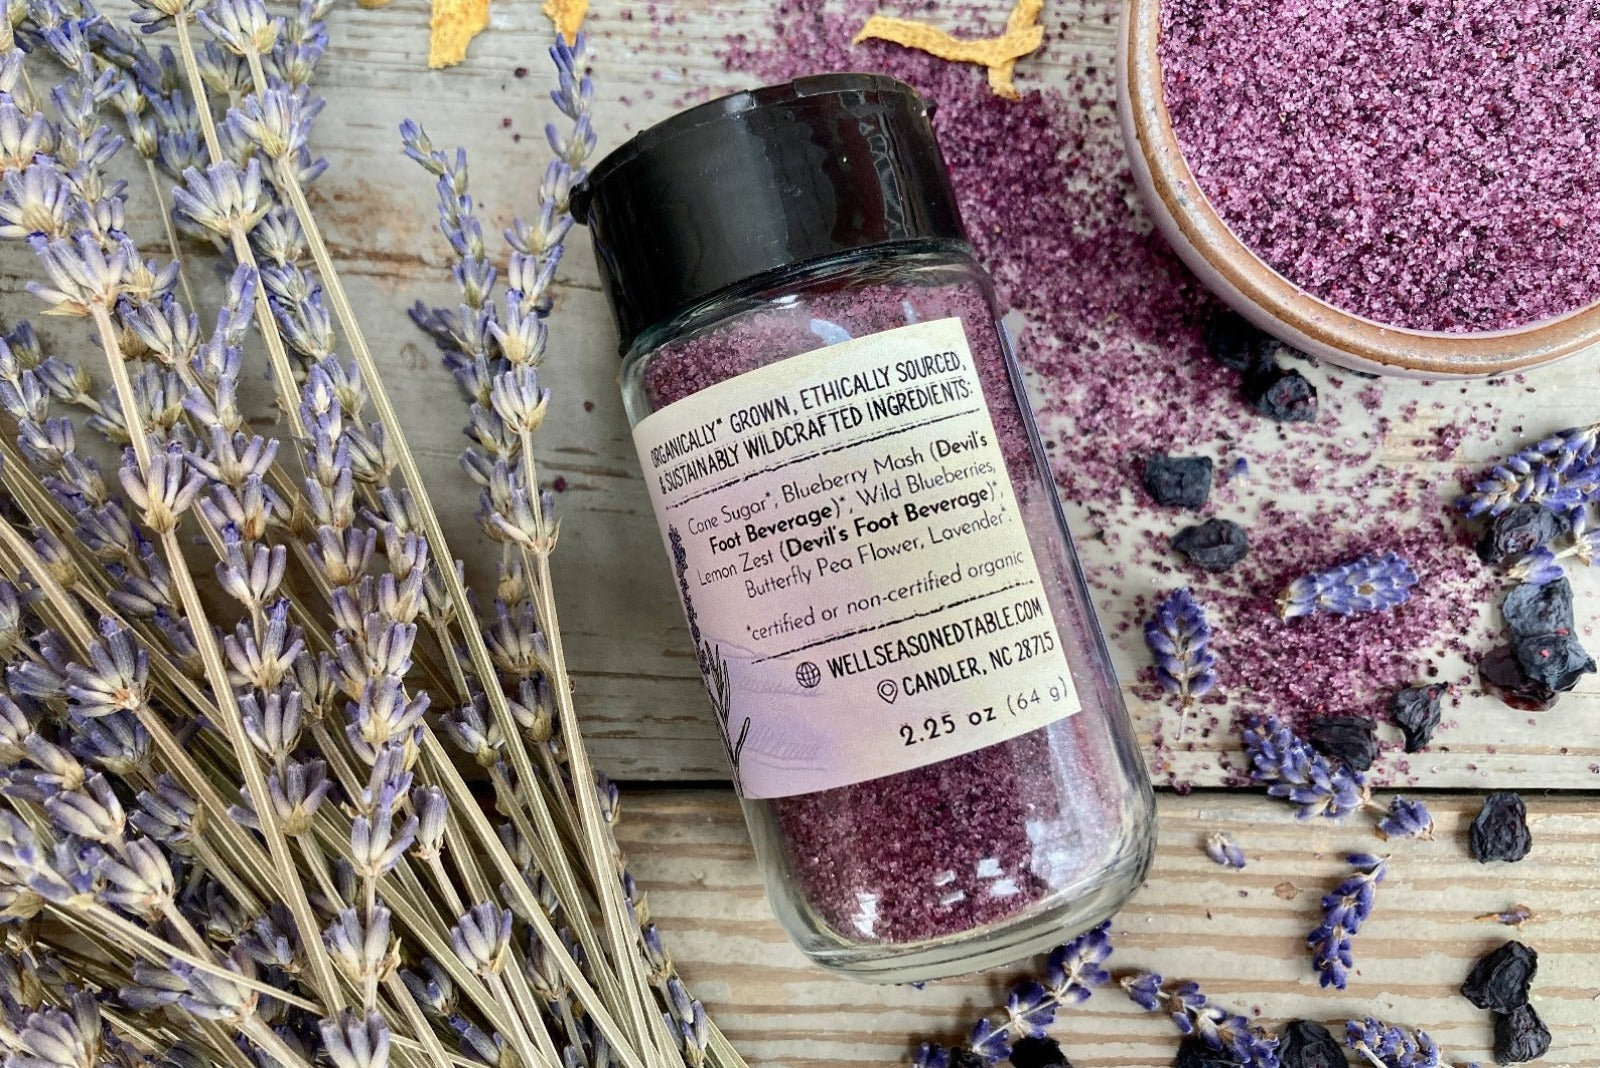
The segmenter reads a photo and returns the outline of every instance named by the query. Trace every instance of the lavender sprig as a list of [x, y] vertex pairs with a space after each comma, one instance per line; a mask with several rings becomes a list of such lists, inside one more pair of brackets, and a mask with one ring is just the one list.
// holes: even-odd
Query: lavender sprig
[[1094, 989], [1108, 983], [1111, 977], [1103, 965], [1112, 953], [1108, 921], [1059, 946], [1050, 955], [1043, 980], [1025, 979], [1015, 984], [1009, 993], [1003, 1015], [982, 1017], [972, 1028], [965, 1041], [952, 1049], [936, 1043], [922, 1043], [912, 1060], [913, 1068], [950, 1068], [951, 1064], [979, 1062], [990, 1067], [1009, 1055], [1013, 1045], [1022, 1038], [1043, 1038], [1060, 1009], [1081, 1004], [1090, 998]]
[[1218, 865], [1240, 871], [1246, 867], [1246, 858], [1243, 851], [1229, 836], [1222, 832], [1213, 832], [1205, 839], [1205, 852]]
[[1593, 566], [1600, 557], [1600, 526], [1582, 530], [1574, 530], [1569, 543], [1557, 549], [1544, 544], [1529, 552], [1506, 569], [1507, 576], [1516, 581], [1542, 585], [1559, 580], [1566, 574], [1561, 561], [1574, 559], [1584, 566]]
[[1387, 859], [1367, 854], [1352, 854], [1347, 859], [1355, 871], [1322, 899], [1323, 921], [1307, 938], [1308, 947], [1312, 950], [1313, 967], [1318, 972], [1320, 986], [1345, 990], [1349, 970], [1353, 965], [1352, 940], [1371, 913], [1377, 887], [1387, 873]]
[[[446, 1066], [450, 1035], [475, 1059], [598, 1068], [673, 1060], [632, 987], [642, 898], [629, 882], [618, 953], [586, 933], [620, 881], [615, 852], [575, 835], [571, 810], [586, 805], [615, 820], [616, 794], [550, 737], [549, 710], [557, 704], [559, 642], [522, 595], [507, 631], [465, 671], [459, 650], [487, 647], [456, 577], [413, 468], [400, 488], [388, 483], [405, 450], [377, 384], [331, 359], [336, 348], [368, 355], [301, 188], [321, 169], [307, 142], [318, 104], [304, 90], [325, 44], [323, 0], [306, 0], [286, 19], [256, 0], [142, 0], [142, 25], [176, 32], [177, 50], [143, 44], [81, 0], [31, 0], [11, 11], [29, 56], [0, 44], [0, 236], [34, 245], [49, 309], [90, 320], [115, 389], [101, 395], [78, 367], [42, 351], [25, 327], [0, 334], [0, 401], [16, 439], [0, 446], [8, 499], [0, 549], [0, 899], [13, 920], [50, 913], [16, 960], [0, 956], [0, 1022], [15, 1060], [381, 1068], [390, 1058]], [[210, 334], [177, 293], [177, 264], [151, 261], [130, 241], [126, 189], [112, 174], [120, 141], [99, 116], [117, 114], [147, 168], [184, 176], [175, 207], [185, 229], [229, 250], [239, 265]], [[500, 351], [530, 365], [538, 357], [563, 209], [525, 236], [527, 297], [501, 319]], [[303, 447], [309, 479], [288, 478], [239, 394], [253, 307], [298, 460]], [[486, 444], [537, 430], [547, 397], [528, 367], [494, 378], [474, 423]], [[568, 178], [594, 146], [583, 58], [559, 54], [556, 103], [575, 123], [555, 148]], [[739, 1064], [694, 1002], [683, 1015], [685, 1064]], [[493, 762], [494, 809], [481, 811], [439, 736]], [[76, 448], [85, 425], [129, 448], [112, 479]], [[427, 715], [426, 685], [462, 691], [465, 706], [443, 730]], [[519, 533], [541, 532], [542, 494], [504, 509]], [[498, 756], [527, 737], [550, 761], [506, 770]], [[109, 1029], [78, 989], [123, 990]], [[231, 610], [198, 597], [194, 575], [214, 571]], [[476, 715], [479, 693], [511, 707], [505, 722]], [[23, 64], [58, 79], [54, 92], [34, 94]], [[419, 657], [412, 654], [419, 623], [437, 631]], [[221, 127], [207, 87], [234, 107]], [[418, 986], [397, 973], [402, 959], [427, 978]], [[643, 950], [655, 970], [660, 940], [646, 935]], [[565, 204], [559, 174], [550, 199]]]
[[1498, 515], [1525, 501], [1539, 502], [1559, 512], [1579, 510], [1600, 500], [1600, 423], [1563, 430], [1521, 450], [1493, 466], [1456, 504], [1470, 517]]
[[1281, 615], [1286, 619], [1321, 613], [1348, 615], [1389, 610], [1407, 601], [1419, 578], [1406, 560], [1392, 551], [1381, 554], [1368, 554], [1348, 563], [1323, 571], [1309, 574], [1290, 583], [1278, 600]]
[[1381, 837], [1388, 839], [1411, 839], [1432, 840], [1434, 836], [1434, 822], [1427, 808], [1420, 802], [1396, 796], [1377, 824], [1377, 829]]
[[1212, 632], [1203, 608], [1187, 588], [1172, 592], [1157, 604], [1154, 616], [1144, 626], [1145, 639], [1154, 659], [1158, 677], [1166, 691], [1177, 695], [1181, 706], [1187, 708], [1215, 687], [1217, 680], [1215, 671], [1216, 657], [1210, 646]]
[[1363, 807], [1367, 800], [1367, 792], [1362, 775], [1329, 760], [1296, 735], [1276, 717], [1268, 716], [1246, 724], [1241, 735], [1251, 762], [1250, 774], [1253, 781], [1267, 786], [1268, 795], [1297, 805], [1299, 819], [1321, 818], [1339, 819]]
[[1369, 1016], [1361, 1020], [1349, 1020], [1346, 1027], [1346, 1044], [1376, 1068], [1441, 1068], [1443, 1063], [1437, 1046], [1426, 1032], [1419, 1030], [1412, 1032], [1400, 1027], [1387, 1024]]
[[1122, 978], [1121, 985], [1132, 1001], [1148, 1012], [1165, 1011], [1181, 1034], [1198, 1036], [1210, 1048], [1224, 1053], [1242, 1068], [1278, 1068], [1277, 1037], [1254, 1027], [1246, 1017], [1209, 1001], [1195, 982], [1166, 983], [1160, 973], [1138, 972]]
[[1431, 839], [1434, 821], [1423, 803], [1396, 796], [1387, 808], [1374, 800], [1363, 775], [1324, 756], [1274, 715], [1247, 720], [1242, 731], [1242, 742], [1250, 761], [1250, 777], [1255, 783], [1266, 786], [1269, 795], [1296, 805], [1298, 819], [1324, 818], [1337, 821], [1359, 810], [1373, 814], [1378, 820], [1377, 830], [1381, 837]]

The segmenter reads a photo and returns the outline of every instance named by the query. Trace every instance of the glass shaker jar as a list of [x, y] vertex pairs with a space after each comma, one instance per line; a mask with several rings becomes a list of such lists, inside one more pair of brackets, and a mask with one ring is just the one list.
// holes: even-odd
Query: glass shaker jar
[[987, 277], [974, 260], [924, 101], [908, 86], [887, 77], [840, 73], [713, 100], [648, 129], [603, 160], [573, 196], [574, 216], [589, 228], [620, 331], [626, 408], [694, 646], [777, 916], [800, 948], [822, 966], [867, 980], [913, 982], [984, 968], [1040, 950], [1110, 916], [1142, 880], [1154, 848], [1153, 798]]

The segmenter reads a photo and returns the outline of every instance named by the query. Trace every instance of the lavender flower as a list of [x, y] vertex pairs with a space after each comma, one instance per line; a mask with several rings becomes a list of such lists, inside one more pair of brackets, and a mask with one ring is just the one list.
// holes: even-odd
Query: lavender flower
[[1547, 545], [1538, 547], [1524, 556], [1506, 570], [1507, 576], [1517, 581], [1541, 585], [1559, 580], [1566, 575], [1561, 561], [1575, 559], [1584, 566], [1593, 566], [1600, 557], [1600, 527], [1573, 530], [1570, 542], [1558, 550]]
[[1405, 838], [1433, 840], [1434, 823], [1431, 815], [1423, 803], [1396, 796], [1385, 814], [1379, 821], [1377, 830], [1384, 839]]
[[1208, 856], [1219, 865], [1236, 870], [1243, 870], [1246, 865], [1246, 858], [1242, 849], [1234, 843], [1230, 837], [1222, 832], [1213, 832], [1205, 839], [1205, 849]]
[[1497, 515], [1524, 501], [1535, 501], [1561, 512], [1579, 509], [1600, 499], [1600, 423], [1560, 431], [1499, 462], [1476, 483], [1473, 489], [1458, 500], [1457, 504], [1468, 516]]
[[1348, 615], [1392, 609], [1408, 600], [1418, 579], [1410, 564], [1395, 552], [1369, 554], [1343, 565], [1297, 579], [1289, 585], [1279, 599], [1280, 612], [1285, 619], [1321, 613]]
[[[1507, 576], [1520, 582], [1542, 585], [1559, 580], [1565, 573], [1559, 562], [1557, 553], [1548, 546], [1541, 545], [1527, 554], [1507, 569]], [[1587, 541], [1580, 539], [1580, 544], [1588, 545]]]
[[1168, 986], [1158, 973], [1140, 972], [1124, 977], [1120, 982], [1131, 1000], [1147, 1011], [1166, 1011], [1181, 1034], [1197, 1036], [1212, 1049], [1223, 1052], [1242, 1068], [1278, 1068], [1277, 1040], [1275, 1036], [1252, 1027], [1244, 1016], [1210, 1002], [1195, 982], [1182, 982]]
[[1518, 904], [1501, 911], [1482, 914], [1475, 916], [1475, 920], [1493, 920], [1504, 925], [1518, 927], [1534, 918], [1533, 910], [1529, 906]]
[[1409, 1032], [1403, 1028], [1386, 1024], [1369, 1016], [1361, 1020], [1352, 1020], [1347, 1023], [1346, 1044], [1377, 1068], [1439, 1068], [1443, 1065], [1438, 1047], [1424, 1031]]
[[1247, 724], [1242, 734], [1245, 749], [1251, 760], [1250, 776], [1254, 782], [1268, 786], [1268, 795], [1288, 801], [1298, 806], [1298, 819], [1316, 818], [1339, 819], [1364, 806], [1366, 797], [1362, 776], [1331, 762], [1298, 737], [1274, 716], [1267, 716]]
[[1145, 640], [1154, 658], [1158, 676], [1167, 692], [1178, 695], [1181, 705], [1186, 707], [1213, 689], [1217, 681], [1214, 669], [1216, 658], [1210, 647], [1212, 633], [1203, 609], [1188, 589], [1178, 589], [1158, 603], [1154, 616], [1144, 627]]
[[460, 961], [481, 976], [497, 975], [505, 966], [513, 920], [513, 914], [490, 903], [479, 903], [462, 915], [450, 933], [450, 943]]
[[1016, 1040], [1043, 1036], [1061, 1008], [1075, 1006], [1089, 999], [1094, 989], [1110, 981], [1110, 973], [1102, 966], [1112, 953], [1108, 923], [1104, 923], [1057, 947], [1050, 955], [1043, 981], [1028, 978], [1012, 986], [1002, 1016], [981, 1018], [955, 1052], [935, 1043], [923, 1043], [912, 1065], [930, 1068], [948, 1068], [955, 1061], [970, 1061], [974, 1057], [986, 1065], [994, 1065], [1007, 1056]]
[[321, 1021], [320, 1030], [326, 1052], [336, 1068], [388, 1068], [391, 1039], [390, 1029], [384, 1017], [374, 1011], [363, 1016], [347, 1011], [336, 1020]]
[[1321, 986], [1343, 990], [1347, 982], [1348, 971], [1353, 965], [1351, 941], [1370, 914], [1377, 885], [1382, 882], [1387, 870], [1387, 859], [1365, 854], [1352, 854], [1347, 858], [1355, 872], [1322, 899], [1323, 921], [1307, 938]]

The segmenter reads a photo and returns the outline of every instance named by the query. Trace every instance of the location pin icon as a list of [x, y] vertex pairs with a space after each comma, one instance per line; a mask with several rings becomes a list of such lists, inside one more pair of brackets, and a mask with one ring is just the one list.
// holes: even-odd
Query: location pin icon
[[899, 695], [899, 690], [897, 685], [892, 679], [884, 679], [877, 686], [877, 692], [880, 698], [887, 703], [893, 704]]

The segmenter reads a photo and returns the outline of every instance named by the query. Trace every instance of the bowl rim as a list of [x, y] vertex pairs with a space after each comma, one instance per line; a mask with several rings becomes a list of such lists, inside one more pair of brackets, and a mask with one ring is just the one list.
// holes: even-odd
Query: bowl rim
[[1136, 182], [1153, 217], [1181, 257], [1224, 300], [1252, 320], [1303, 349], [1359, 369], [1428, 377], [1498, 376], [1541, 366], [1600, 345], [1600, 301], [1560, 316], [1506, 329], [1456, 333], [1421, 330], [1381, 323], [1344, 310], [1302, 289], [1260, 258], [1223, 221], [1199, 185], [1180, 148], [1165, 102], [1162, 69], [1158, 54], [1161, 0], [1125, 0], [1117, 55], [1119, 111]]

